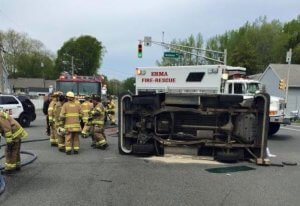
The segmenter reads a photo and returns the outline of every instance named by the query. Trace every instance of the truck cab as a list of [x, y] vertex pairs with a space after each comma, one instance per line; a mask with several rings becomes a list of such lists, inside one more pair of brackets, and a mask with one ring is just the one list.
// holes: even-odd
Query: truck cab
[[[227, 80], [225, 84], [224, 94], [232, 94], [243, 95], [244, 99], [252, 98], [255, 94], [259, 93], [262, 89], [262, 84], [259, 82], [255, 80], [247, 79], [239, 78], [241, 79], [235, 79]], [[270, 120], [269, 131], [269, 135], [272, 135], [278, 132], [279, 129], [281, 124], [290, 124], [290, 118], [285, 115], [285, 106], [286, 104], [284, 99], [279, 97], [271, 96], [270, 99], [270, 107], [269, 114]]]
[[96, 94], [100, 96], [101, 94], [101, 87], [103, 79], [101, 75], [89, 76], [85, 76], [73, 75], [73, 76], [67, 73], [62, 73], [59, 78], [56, 82], [56, 89], [61, 92], [66, 93], [69, 91], [75, 92], [74, 93], [79, 100], [84, 100], [84, 97]]

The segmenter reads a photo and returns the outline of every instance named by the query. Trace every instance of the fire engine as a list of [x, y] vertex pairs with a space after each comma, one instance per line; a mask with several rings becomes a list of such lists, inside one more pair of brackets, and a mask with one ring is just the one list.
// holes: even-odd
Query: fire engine
[[67, 73], [62, 73], [59, 78], [56, 82], [56, 89], [65, 93], [69, 92], [67, 91], [72, 91], [79, 99], [83, 99], [85, 97], [84, 96], [96, 94], [100, 96], [101, 94], [101, 87], [103, 79], [104, 78], [100, 75], [88, 76], [71, 75]]

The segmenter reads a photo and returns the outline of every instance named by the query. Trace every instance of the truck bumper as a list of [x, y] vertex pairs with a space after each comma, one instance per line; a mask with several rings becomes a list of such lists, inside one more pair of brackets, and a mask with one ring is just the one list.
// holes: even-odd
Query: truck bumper
[[283, 116], [271, 116], [270, 118], [270, 122], [274, 123], [287, 124], [287, 125], [291, 124], [291, 119], [287, 117]]

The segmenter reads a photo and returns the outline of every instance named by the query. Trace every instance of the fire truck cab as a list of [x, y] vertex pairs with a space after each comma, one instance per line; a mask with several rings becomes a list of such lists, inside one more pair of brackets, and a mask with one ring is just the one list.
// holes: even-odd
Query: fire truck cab
[[56, 84], [56, 89], [65, 93], [69, 91], [72, 91], [80, 99], [84, 97], [84, 96], [96, 94], [100, 96], [101, 94], [101, 86], [103, 79], [104, 78], [100, 75], [88, 76], [71, 75], [67, 73], [64, 73], [60, 75], [59, 79], [57, 79]]

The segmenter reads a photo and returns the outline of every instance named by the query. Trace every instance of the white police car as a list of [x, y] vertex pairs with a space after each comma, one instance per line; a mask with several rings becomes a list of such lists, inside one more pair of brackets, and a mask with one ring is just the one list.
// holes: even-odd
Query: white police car
[[7, 112], [9, 114], [15, 119], [24, 127], [29, 127], [31, 122], [35, 120], [36, 116], [35, 112], [35, 108], [33, 104], [30, 100], [30, 99], [24, 96], [19, 96], [17, 97], [13, 95], [0, 94], [0, 110], [3, 111]]

